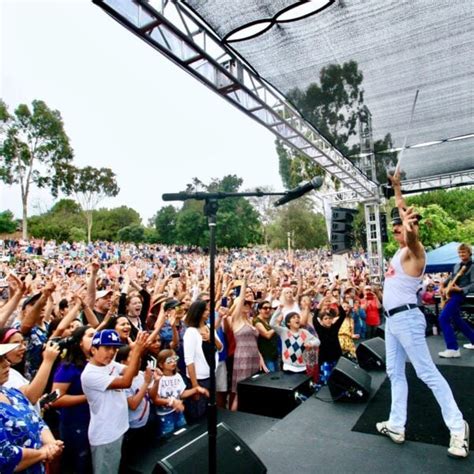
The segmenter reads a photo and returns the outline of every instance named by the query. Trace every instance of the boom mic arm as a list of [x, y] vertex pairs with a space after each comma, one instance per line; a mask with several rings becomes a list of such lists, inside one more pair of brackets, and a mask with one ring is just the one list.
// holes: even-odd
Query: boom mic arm
[[311, 180], [289, 191], [281, 198], [276, 201], [274, 205], [276, 207], [280, 206], [300, 197], [309, 192], [316, 189], [319, 189], [322, 185], [324, 181], [323, 177], [317, 176]]

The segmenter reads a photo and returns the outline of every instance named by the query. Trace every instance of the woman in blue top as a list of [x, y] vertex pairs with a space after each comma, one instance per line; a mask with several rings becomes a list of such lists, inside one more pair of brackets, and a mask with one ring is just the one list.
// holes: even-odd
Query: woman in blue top
[[81, 326], [72, 333], [72, 341], [65, 358], [58, 367], [54, 375], [53, 388], [60, 391], [61, 397], [52, 405], [60, 410], [60, 419], [59, 428], [61, 437], [65, 444], [65, 450], [61, 460], [61, 473], [87, 473], [92, 471], [90, 448], [88, 438], [88, 429], [90, 418], [89, 406], [86, 397], [83, 392], [80, 377], [89, 357], [91, 343], [95, 330], [89, 326]]
[[44, 463], [51, 461], [62, 453], [63, 445], [62, 441], [56, 440], [49, 429], [45, 424], [31, 404], [19, 390], [2, 386], [8, 378], [10, 364], [6, 358], [6, 354], [16, 348], [16, 344], [0, 344], [0, 473], [9, 474], [15, 471], [38, 474], [45, 472]]

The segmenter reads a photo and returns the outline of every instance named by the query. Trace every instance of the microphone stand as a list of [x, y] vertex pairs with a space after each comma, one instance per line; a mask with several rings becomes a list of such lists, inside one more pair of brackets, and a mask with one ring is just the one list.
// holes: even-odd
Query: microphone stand
[[[286, 192], [263, 192], [257, 189], [255, 192], [231, 193], [220, 192], [212, 193], [206, 193], [202, 192], [194, 193], [187, 193], [165, 194], [162, 197], [164, 201], [193, 199], [205, 201], [204, 212], [208, 219], [208, 224], [210, 232], [209, 262], [210, 278], [210, 342], [215, 352], [215, 267], [216, 245], [216, 216], [218, 209], [218, 200], [234, 197], [259, 197], [275, 195], [276, 196], [283, 196], [289, 194]], [[215, 366], [215, 357], [212, 357], [210, 367], [210, 384], [207, 422], [208, 420], [208, 469], [210, 474], [217, 474], [217, 416]]]

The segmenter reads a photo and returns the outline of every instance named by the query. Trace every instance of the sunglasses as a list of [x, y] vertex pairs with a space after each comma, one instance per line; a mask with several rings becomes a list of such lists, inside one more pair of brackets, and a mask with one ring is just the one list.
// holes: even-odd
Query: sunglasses
[[166, 358], [165, 361], [166, 364], [170, 364], [178, 361], [179, 360], [179, 356], [175, 355], [176, 356], [171, 356]]
[[272, 308], [269, 306], [264, 306], [260, 309], [265, 310], [269, 310]]

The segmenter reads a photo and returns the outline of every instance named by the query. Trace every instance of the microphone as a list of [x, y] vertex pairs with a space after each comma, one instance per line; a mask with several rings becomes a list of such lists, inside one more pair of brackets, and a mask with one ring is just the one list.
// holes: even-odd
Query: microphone
[[168, 193], [162, 194], [162, 200], [165, 201], [184, 201], [189, 199], [202, 200], [207, 199], [205, 198], [209, 197], [209, 193], [199, 192], [187, 193], [189, 192], [181, 192], [179, 193]]
[[321, 187], [324, 181], [323, 177], [317, 176], [311, 180], [289, 191], [282, 197], [275, 202], [274, 205], [276, 207], [280, 206], [300, 197], [312, 190], [317, 189]]

